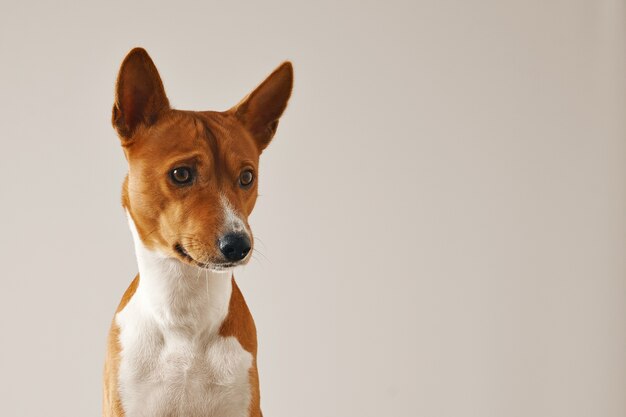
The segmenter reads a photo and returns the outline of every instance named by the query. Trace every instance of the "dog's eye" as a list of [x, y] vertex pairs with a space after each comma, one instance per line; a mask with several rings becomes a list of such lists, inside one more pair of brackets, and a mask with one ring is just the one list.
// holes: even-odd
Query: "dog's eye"
[[243, 171], [242, 171], [240, 175], [239, 180], [240, 185], [242, 188], [246, 188], [250, 187], [254, 180], [254, 175], [252, 171], [253, 170], [247, 169]]
[[170, 177], [173, 182], [177, 185], [188, 185], [193, 181], [194, 177], [194, 173], [192, 169], [187, 167], [177, 167], [170, 172]]

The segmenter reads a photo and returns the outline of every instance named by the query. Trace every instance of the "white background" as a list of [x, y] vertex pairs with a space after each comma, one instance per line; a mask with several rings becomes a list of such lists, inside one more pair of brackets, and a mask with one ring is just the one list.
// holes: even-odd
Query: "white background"
[[296, 80], [293, 97], [274, 141], [262, 157], [260, 197], [251, 221], [262, 254], [236, 275], [258, 324], [262, 407], [267, 417], [495, 416], [586, 416], [623, 417], [626, 413], [626, 157], [625, 4], [621, 1], [444, 1], [157, 2], [3, 1], [0, 5], [0, 196], [0, 400], [2, 416], [98, 416], [101, 405], [101, 378], [106, 335], [116, 305], [136, 271], [131, 239], [118, 198], [127, 166], [110, 122], [114, 82], [121, 59], [133, 46], [145, 46], [158, 66], [173, 106], [183, 109], [225, 109], [236, 103], [284, 59], [293, 60]]

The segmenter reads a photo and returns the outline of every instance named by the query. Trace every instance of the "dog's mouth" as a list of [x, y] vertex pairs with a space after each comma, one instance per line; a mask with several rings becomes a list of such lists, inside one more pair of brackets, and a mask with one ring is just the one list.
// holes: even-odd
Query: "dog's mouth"
[[185, 249], [181, 243], [177, 243], [174, 245], [174, 249], [179, 256], [185, 261], [193, 265], [201, 268], [219, 272], [226, 271], [240, 264], [240, 262], [200, 262], [193, 258]]

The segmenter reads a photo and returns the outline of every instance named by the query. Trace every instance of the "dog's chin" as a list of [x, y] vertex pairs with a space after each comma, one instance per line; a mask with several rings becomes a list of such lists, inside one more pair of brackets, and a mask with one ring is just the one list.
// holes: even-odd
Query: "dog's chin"
[[244, 265], [248, 261], [244, 259], [243, 261], [232, 263], [201, 263], [197, 262], [192, 264], [202, 269], [207, 270], [211, 272], [220, 273], [230, 272], [231, 271], [238, 266]]
[[249, 260], [249, 256], [247, 256], [239, 262], [216, 262], [212, 261], [204, 262], [197, 261], [179, 242], [173, 247], [178, 259], [183, 262], [212, 272], [228, 272], [238, 266], [246, 264]]
[[228, 272], [235, 268], [235, 267], [239, 265], [239, 264], [230, 263], [224, 264], [218, 264], [212, 263], [210, 264], [203, 264], [201, 268], [209, 270], [212, 272]]

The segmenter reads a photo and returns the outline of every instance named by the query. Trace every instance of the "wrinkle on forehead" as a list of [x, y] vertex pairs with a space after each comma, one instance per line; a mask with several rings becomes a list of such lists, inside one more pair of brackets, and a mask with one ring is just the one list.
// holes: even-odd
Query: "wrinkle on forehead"
[[[190, 114], [193, 119], [195, 124], [198, 131], [198, 136], [202, 138], [208, 145], [211, 152], [213, 156], [214, 162], [219, 165], [219, 148], [217, 139], [212, 130], [207, 122], [206, 118], [199, 113], [194, 112], [190, 112]], [[219, 169], [217, 166], [214, 168]]]
[[201, 125], [191, 115], [178, 111], [171, 111], [162, 117], [157, 124], [146, 129], [133, 141], [135, 142], [130, 148], [130, 152], [142, 154], [147, 153], [153, 154], [156, 157], [167, 154], [190, 151], [198, 148], [201, 143], [206, 141], [205, 132]]
[[[255, 168], [258, 157], [258, 151], [254, 142], [247, 131], [236, 121], [232, 115], [216, 112], [203, 112], [197, 114], [201, 116], [208, 132], [212, 136], [215, 141], [216, 147], [214, 150], [215, 155], [221, 159], [232, 163], [233, 161], [247, 160], [253, 164]], [[238, 170], [239, 167], [232, 167]]]

